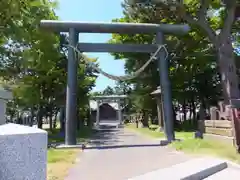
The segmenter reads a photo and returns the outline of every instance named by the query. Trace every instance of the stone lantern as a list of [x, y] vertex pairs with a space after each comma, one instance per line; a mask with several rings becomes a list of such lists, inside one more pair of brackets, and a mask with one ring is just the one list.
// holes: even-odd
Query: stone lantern
[[160, 86], [157, 88], [158, 89], [154, 91], [150, 94], [153, 95], [157, 102], [157, 106], [158, 122], [159, 127], [160, 125], [160, 130], [162, 131], [164, 126], [163, 113], [162, 97], [161, 89]]

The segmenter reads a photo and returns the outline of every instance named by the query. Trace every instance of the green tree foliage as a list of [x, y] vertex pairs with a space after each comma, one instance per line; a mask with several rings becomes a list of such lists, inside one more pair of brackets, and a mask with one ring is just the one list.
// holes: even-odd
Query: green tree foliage
[[108, 86], [103, 90], [102, 95], [114, 95], [115, 93], [113, 88], [109, 86]]
[[[172, 36], [170, 35], [166, 36], [166, 42], [169, 53], [173, 52], [177, 55], [168, 59], [170, 63], [170, 76], [172, 84], [174, 105], [178, 108], [189, 109], [194, 113], [197, 105], [202, 104], [205, 106], [215, 105], [221, 94], [220, 81], [220, 76], [217, 70], [218, 66], [218, 51], [216, 54], [216, 47], [209, 34], [207, 33], [210, 27], [212, 32], [216, 36], [215, 30], [221, 29], [224, 22], [223, 10], [222, 9], [223, 5], [216, 1], [215, 3], [207, 4], [210, 9], [208, 7], [208, 13], [213, 12], [208, 18], [208, 25], [206, 29], [198, 27], [201, 20], [197, 19], [197, 10], [205, 11], [205, 9], [201, 9], [204, 4], [199, 4], [199, 1], [190, 1], [184, 4], [184, 9], [181, 5], [181, 10], [186, 10], [189, 16], [189, 13], [195, 22], [189, 22], [192, 27], [189, 34], [179, 37]], [[157, 10], [140, 7], [132, 7], [130, 1], [125, 0], [123, 4], [124, 12], [124, 17], [116, 19], [112, 21], [123, 22], [161, 23], [179, 24], [185, 21], [180, 14], [171, 10], [167, 4], [167, 6], [161, 3], [157, 5]], [[158, 68], [157, 62], [155, 61], [139, 77], [131, 81], [133, 85], [132, 95], [133, 103], [137, 111], [148, 110], [152, 114], [156, 114], [155, 110], [156, 108], [155, 100], [150, 95], [160, 84]], [[126, 59], [125, 68], [126, 72], [130, 73], [141, 67], [148, 59], [150, 55], [148, 54], [144, 55], [135, 53], [128, 53], [124, 54], [120, 53], [115, 53], [114, 55], [116, 59]], [[129, 36], [125, 35], [113, 34], [111, 41], [113, 43], [137, 43], [142, 44], [151, 43], [155, 37], [152, 35], [140, 35], [138, 34]], [[178, 6], [176, 10], [180, 10]]]
[[[219, 67], [219, 71], [221, 76], [221, 84], [223, 88], [223, 94], [225, 102], [228, 103], [230, 99], [239, 98], [238, 79], [236, 72], [235, 59], [233, 51], [232, 40], [231, 36], [238, 32], [239, 26], [239, 12], [240, 6], [239, 0], [195, 0], [165, 1], [161, 0], [155, 1], [150, 1], [156, 4], [153, 7], [143, 10], [145, 12], [147, 11], [159, 16], [163, 13], [165, 17], [170, 17], [173, 19], [178, 20], [178, 22], [186, 22], [190, 24], [192, 29], [207, 40], [212, 45], [214, 50], [217, 57], [217, 62]], [[132, 17], [138, 16], [142, 8], [135, 8], [133, 2], [140, 2], [137, 0], [135, 1], [133, 0], [128, 8], [131, 9], [133, 15]], [[141, 13], [141, 16], [145, 16], [149, 17], [149, 14], [145, 14]], [[127, 0], [124, 2], [128, 3]]]
[[[52, 116], [58, 112], [59, 108], [65, 104], [66, 90], [67, 63], [66, 48], [62, 44], [67, 44], [68, 40], [67, 36], [47, 32], [39, 28], [40, 20], [45, 19], [55, 20], [59, 18], [55, 14], [54, 9], [57, 5], [56, 2], [50, 1], [34, 0], [36, 1], [24, 0], [12, 1], [6, 0], [1, 4], [0, 17], [0, 55], [1, 61], [0, 65], [1, 73], [1, 77], [11, 85], [14, 95], [14, 102], [11, 103], [10, 111], [13, 109], [30, 110], [36, 113], [39, 121], [39, 127], [41, 127], [43, 116], [52, 119]], [[83, 64], [79, 64], [78, 71], [78, 108], [80, 112], [79, 114], [86, 114], [89, 94], [95, 83], [96, 76], [90, 68]]]

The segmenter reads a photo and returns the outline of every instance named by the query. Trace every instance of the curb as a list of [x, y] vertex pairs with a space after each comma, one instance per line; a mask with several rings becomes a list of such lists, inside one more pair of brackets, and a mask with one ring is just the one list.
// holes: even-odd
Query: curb
[[148, 179], [155, 180], [159, 180], [159, 178], [163, 179], [176, 180], [201, 180], [220, 171], [227, 168], [228, 166], [226, 162], [222, 160], [210, 158], [198, 158], [189, 161], [172, 166], [168, 168], [161, 169], [151, 172], [132, 178], [128, 179], [129, 180], [144, 180]]
[[240, 165], [236, 163], [229, 160], [223, 160], [227, 163], [228, 167], [232, 168], [230, 167], [236, 168], [240, 170]]
[[195, 173], [191, 175], [185, 177], [180, 180], [201, 180], [210, 176], [223, 170], [227, 168], [228, 166], [226, 162], [222, 162], [222, 163], [217, 164], [211, 167], [209, 167], [205, 169]]

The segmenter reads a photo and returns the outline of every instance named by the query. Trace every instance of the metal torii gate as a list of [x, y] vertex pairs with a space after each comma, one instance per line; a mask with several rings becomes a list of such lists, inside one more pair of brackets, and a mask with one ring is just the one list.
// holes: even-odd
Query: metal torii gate
[[[90, 22], [64, 21], [48, 20], [42, 20], [40, 24], [41, 27], [56, 32], [69, 32], [69, 45], [75, 47], [78, 45], [78, 49], [82, 52], [123, 52], [154, 53], [157, 49], [159, 44], [163, 44], [164, 38], [164, 33], [181, 35], [187, 33], [190, 29], [188, 25], [153, 24], [141, 23], [112, 23]], [[75, 57], [73, 48], [68, 47], [68, 65], [67, 86], [66, 109], [66, 128], [65, 145], [76, 145], [76, 128], [77, 108], [76, 110], [77, 102], [76, 103], [77, 96], [77, 65], [78, 61]], [[117, 44], [95, 43], [78, 43], [78, 37], [79, 33], [108, 33], [131, 34], [156, 34], [156, 44]], [[158, 56], [160, 78], [160, 82], [163, 94], [163, 104], [165, 128], [165, 133], [168, 141], [170, 142], [175, 139], [174, 135], [173, 124], [172, 99], [171, 90], [171, 86], [169, 78], [169, 68], [168, 61], [165, 61], [165, 51], [160, 51], [157, 56]]]

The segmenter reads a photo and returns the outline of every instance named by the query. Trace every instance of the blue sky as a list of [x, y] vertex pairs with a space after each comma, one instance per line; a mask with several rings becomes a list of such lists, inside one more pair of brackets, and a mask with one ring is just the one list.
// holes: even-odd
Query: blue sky
[[[78, 21], [88, 21], [92, 22], [97, 21], [111, 22], [112, 19], [121, 17], [122, 15], [121, 0], [58, 0], [59, 4], [58, 8], [56, 12], [61, 20]], [[100, 66], [103, 70], [109, 73], [116, 75], [124, 75], [124, 60], [115, 60], [110, 54], [106, 53], [88, 53], [89, 57], [98, 57]], [[111, 34], [80, 34], [78, 39], [82, 42], [106, 42], [111, 38]], [[100, 75], [97, 80], [96, 85], [93, 91], [100, 91], [104, 89], [108, 86], [115, 86], [115, 81], [110, 80], [107, 78]]]
[[[89, 21], [91, 22], [96, 21], [100, 21], [111, 22], [112, 19], [121, 17], [122, 15], [121, 0], [58, 0], [59, 4], [58, 10], [56, 12], [61, 20], [85, 21]], [[124, 75], [124, 60], [115, 60], [112, 56], [107, 53], [89, 53], [88, 56], [91, 57], [98, 57], [99, 59], [100, 67], [107, 72], [112, 74], [119, 75]], [[79, 38], [81, 42], [106, 42], [111, 38], [111, 34], [80, 34]], [[96, 86], [92, 91], [100, 91], [104, 89], [109, 85], [114, 86], [116, 82], [100, 75], [97, 80]], [[240, 54], [240, 48], [234, 50]]]

